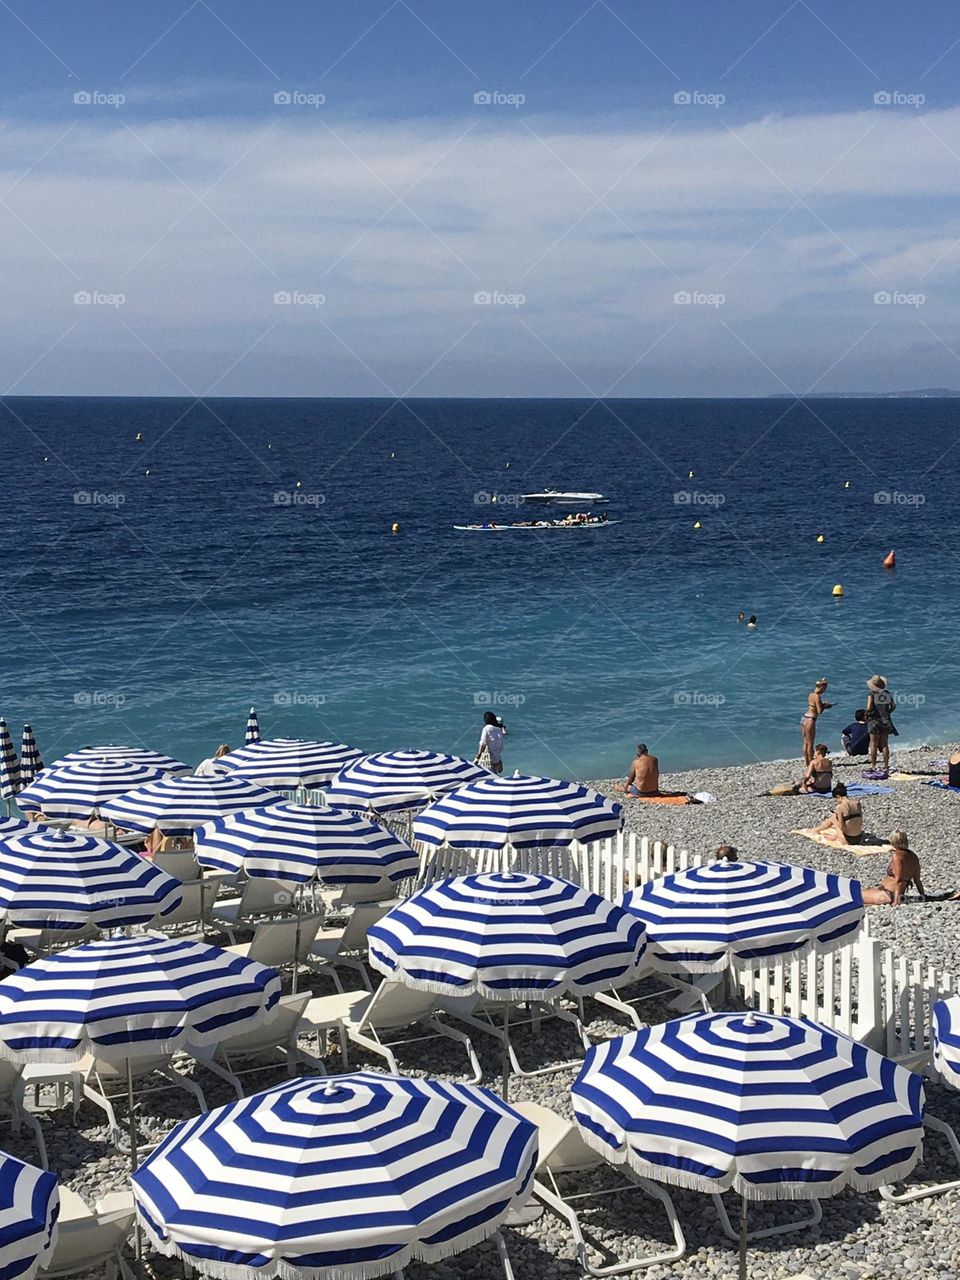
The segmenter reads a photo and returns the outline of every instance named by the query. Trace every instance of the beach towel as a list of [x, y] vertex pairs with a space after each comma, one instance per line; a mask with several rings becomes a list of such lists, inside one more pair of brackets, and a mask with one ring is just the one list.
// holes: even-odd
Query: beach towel
[[922, 780], [922, 775], [913, 773], [896, 772], [889, 775], [889, 781], [908, 782], [918, 782]]
[[645, 803], [652, 804], [665, 804], [672, 805], [696, 803], [690, 796], [685, 793], [664, 793], [654, 796], [633, 796], [629, 798]]
[[839, 844], [838, 833], [831, 831], [818, 832], [813, 829], [794, 829], [792, 833], [808, 839], [817, 844], [834, 848], [846, 853], [850, 853], [858, 857], [873, 856], [892, 853], [892, 846], [884, 841], [879, 837], [865, 832], [862, 839], [858, 844], [846, 845]]
[[861, 771], [861, 777], [872, 780], [886, 780], [888, 777], [888, 772], [881, 768], [866, 768]]
[[886, 795], [891, 795], [895, 793], [894, 788], [873, 783], [850, 783], [846, 785], [848, 797], [856, 797]]
[[924, 780], [921, 785], [929, 786], [954, 792], [960, 792], [960, 788], [952, 787], [938, 779]]

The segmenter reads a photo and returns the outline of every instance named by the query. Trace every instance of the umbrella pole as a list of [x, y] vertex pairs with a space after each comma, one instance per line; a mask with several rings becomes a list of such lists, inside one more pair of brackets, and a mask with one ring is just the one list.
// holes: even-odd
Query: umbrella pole
[[739, 1267], [738, 1274], [739, 1280], [747, 1280], [747, 1231], [748, 1203], [745, 1196], [741, 1196], [741, 1209], [739, 1233]]
[[299, 955], [301, 941], [302, 923], [302, 909], [303, 885], [297, 889], [297, 907], [296, 920], [295, 943], [293, 962], [292, 994], [297, 994], [298, 989]]
[[504, 1101], [508, 1101], [509, 1083], [509, 1018], [510, 1006], [508, 1001], [504, 1007], [502, 1059], [502, 1096]]
[[[128, 1111], [131, 1175], [137, 1171], [138, 1163], [137, 1127], [134, 1106], [134, 1098], [132, 1060], [128, 1054], [126, 1061], [127, 1077]], [[139, 1216], [135, 1220], [135, 1256], [138, 1261], [142, 1258], [142, 1237]]]
[[204, 879], [204, 866], [199, 867], [199, 911], [200, 939], [201, 943], [206, 943], [205, 922]]

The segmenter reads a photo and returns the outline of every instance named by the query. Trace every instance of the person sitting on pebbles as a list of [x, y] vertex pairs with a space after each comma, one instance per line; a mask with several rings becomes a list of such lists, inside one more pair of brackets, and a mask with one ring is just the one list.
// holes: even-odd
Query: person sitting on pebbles
[[898, 829], [891, 832], [890, 841], [893, 851], [889, 866], [878, 887], [863, 887], [862, 892], [864, 905], [900, 905], [909, 889], [914, 886], [922, 901], [927, 897], [921, 881], [921, 870], [919, 858], [910, 848], [907, 833]]
[[814, 749], [814, 754], [807, 768], [803, 779], [799, 787], [799, 792], [803, 794], [811, 793], [824, 794], [832, 794], [832, 763], [829, 757], [829, 748], [826, 744], [818, 743]]
[[659, 762], [657, 757], [649, 754], [646, 743], [638, 743], [636, 750], [636, 757], [631, 763], [628, 773], [622, 785], [618, 784], [617, 789], [631, 796], [659, 796]]
[[845, 846], [859, 844], [863, 841], [864, 829], [862, 807], [860, 801], [848, 796], [847, 788], [841, 781], [833, 787], [833, 795], [837, 802], [833, 813], [825, 821], [813, 828], [815, 833], [834, 832], [830, 839], [835, 839], [838, 844]]

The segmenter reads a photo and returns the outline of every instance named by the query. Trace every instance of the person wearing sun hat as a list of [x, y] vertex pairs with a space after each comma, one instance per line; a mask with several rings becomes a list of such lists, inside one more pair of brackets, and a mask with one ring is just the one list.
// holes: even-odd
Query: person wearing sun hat
[[889, 690], [885, 676], [875, 674], [865, 682], [869, 692], [866, 705], [866, 724], [870, 739], [870, 769], [876, 772], [878, 752], [882, 753], [882, 777], [886, 777], [889, 771], [889, 735], [898, 736], [898, 732], [892, 721], [892, 714], [896, 707], [895, 700]]

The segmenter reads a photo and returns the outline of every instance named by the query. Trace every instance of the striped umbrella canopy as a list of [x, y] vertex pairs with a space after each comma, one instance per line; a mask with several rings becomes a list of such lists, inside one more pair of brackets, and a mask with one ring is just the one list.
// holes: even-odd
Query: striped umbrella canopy
[[249, 876], [304, 884], [318, 878], [331, 886], [374, 883], [385, 878], [396, 882], [417, 873], [419, 860], [412, 848], [390, 831], [369, 819], [326, 807], [283, 802], [220, 817], [196, 830], [195, 851], [199, 865], [234, 874], [242, 870]]
[[260, 740], [231, 752], [220, 758], [219, 765], [246, 780], [282, 790], [291, 790], [301, 787], [318, 787], [330, 781], [343, 767], [362, 756], [363, 752], [340, 743], [290, 738], [280, 738], [268, 740]]
[[59, 1191], [56, 1175], [25, 1163], [4, 1152], [0, 1152], [0, 1280], [31, 1280], [40, 1268], [48, 1265], [54, 1248], [59, 1207]]
[[176, 879], [129, 849], [94, 836], [29, 825], [25, 831], [0, 834], [0, 920], [22, 927], [70, 931], [88, 924], [107, 929], [142, 923], [173, 911], [182, 901], [182, 887]]
[[442, 796], [423, 810], [413, 825], [416, 839], [430, 845], [445, 845], [457, 848], [523, 848], [567, 846], [574, 842], [587, 843], [617, 834], [623, 824], [621, 805], [581, 784], [517, 773], [510, 777], [487, 774]]
[[204, 1046], [252, 1027], [273, 1008], [280, 996], [280, 977], [276, 971], [216, 947], [149, 935], [110, 938], [73, 947], [32, 962], [0, 983], [0, 1055], [18, 1062], [77, 1062], [89, 1052], [102, 1059], [119, 1060], [173, 1052], [185, 1045]]
[[804, 867], [771, 862], [718, 862], [649, 881], [623, 897], [623, 906], [645, 923], [651, 963], [659, 971], [672, 974], [719, 972], [730, 966], [750, 968], [783, 956], [797, 957], [814, 950], [826, 953], [852, 940], [861, 928], [864, 911], [860, 882]]
[[86, 761], [118, 761], [147, 766], [164, 773], [191, 773], [189, 764], [150, 749], [118, 745], [84, 747], [75, 752], [70, 753], [54, 762], [49, 768], [56, 769]]
[[9, 799], [16, 795], [20, 785], [19, 772], [19, 763], [5, 718], [0, 718], [0, 798]]
[[343, 768], [325, 791], [328, 804], [340, 808], [389, 812], [418, 807], [434, 797], [485, 775], [488, 771], [464, 758], [437, 752], [413, 750], [400, 750], [364, 756]]
[[487, 999], [515, 1002], [556, 998], [567, 992], [577, 997], [635, 980], [645, 951], [643, 924], [612, 902], [567, 881], [543, 875], [512, 873], [492, 873], [453, 878], [433, 883], [394, 908], [368, 931], [370, 964], [387, 977], [419, 989], [454, 995], [478, 994]]
[[20, 781], [22, 786], [28, 786], [43, 768], [43, 763], [32, 727], [29, 723], [25, 723], [23, 729], [21, 750], [20, 773]]
[[865, 1192], [906, 1177], [921, 1156], [924, 1095], [922, 1078], [850, 1038], [806, 1020], [768, 1014], [700, 1014], [649, 1027], [591, 1048], [571, 1091], [575, 1116], [587, 1143], [613, 1164], [626, 1164], [638, 1175], [713, 1194], [732, 1188], [747, 1200], [823, 1198], [849, 1187]]
[[193, 775], [167, 776], [130, 791], [102, 805], [101, 816], [120, 827], [148, 833], [155, 827], [169, 835], [189, 835], [199, 826], [222, 815], [276, 802], [279, 798], [276, 793], [238, 778], [222, 775], [211, 777]]
[[38, 810], [51, 819], [86, 819], [108, 801], [137, 787], [164, 777], [164, 773], [149, 766], [117, 760], [89, 760], [46, 770], [18, 795], [17, 804], [22, 811]]
[[494, 1234], [508, 1212], [524, 1202], [537, 1160], [537, 1129], [487, 1090], [453, 1082], [360, 1072], [341, 1076], [288, 1082], [181, 1123], [144, 1163], [132, 1180], [137, 1211], [156, 1248], [222, 1280], [365, 1280], [396, 1274], [412, 1261], [435, 1262], [458, 1253]]
[[942, 1080], [956, 1089], [960, 1089], [960, 995], [955, 995], [949, 998], [936, 1002], [932, 1011], [932, 1035], [935, 1067]]
[[245, 730], [244, 745], [248, 746], [261, 740], [261, 732], [257, 713], [255, 707], [251, 707], [247, 719]]

